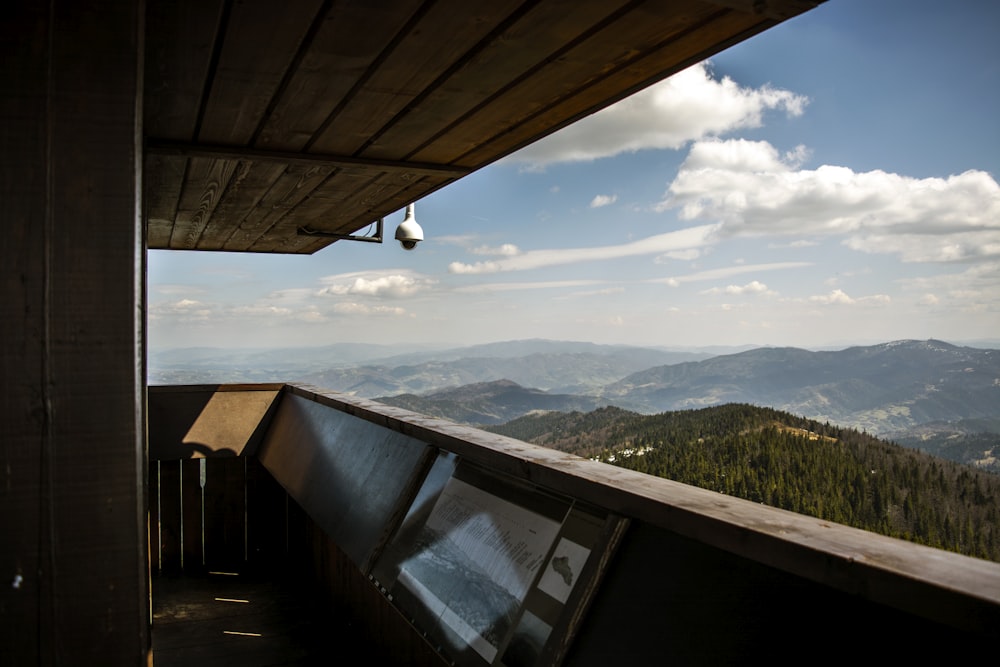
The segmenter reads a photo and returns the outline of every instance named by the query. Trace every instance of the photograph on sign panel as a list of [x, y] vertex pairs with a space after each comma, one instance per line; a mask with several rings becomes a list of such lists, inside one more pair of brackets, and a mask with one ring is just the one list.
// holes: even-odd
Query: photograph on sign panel
[[458, 639], [457, 652], [470, 647], [488, 663], [493, 662], [501, 643], [512, 629], [529, 587], [534, 583], [559, 531], [560, 520], [533, 511], [453, 477], [441, 492], [408, 557], [401, 563], [396, 589], [401, 586], [424, 607], [425, 614], [448, 630], [443, 636]]

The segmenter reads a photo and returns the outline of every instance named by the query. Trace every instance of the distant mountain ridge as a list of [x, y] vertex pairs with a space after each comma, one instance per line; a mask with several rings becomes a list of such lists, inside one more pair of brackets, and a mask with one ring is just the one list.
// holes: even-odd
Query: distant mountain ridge
[[[716, 354], [703, 350], [675, 350], [561, 341], [527, 340], [445, 349], [346, 344], [278, 350], [197, 350], [150, 353], [150, 384], [191, 384], [225, 382], [302, 382], [365, 398], [377, 398], [424, 413], [472, 424], [494, 424], [534, 410], [573, 411], [613, 405], [645, 414], [738, 402], [771, 407], [813, 419], [903, 438], [924, 423], [938, 422], [933, 438], [918, 436], [932, 448], [946, 445], [948, 424], [957, 422], [993, 424], [1000, 416], [1000, 350], [960, 346], [933, 340], [906, 340], [817, 352], [795, 347], [761, 347]], [[978, 446], [974, 437], [968, 447]]]
[[831, 351], [811, 351], [795, 348], [761, 348], [699, 361], [655, 367], [629, 375], [588, 395], [591, 409], [572, 395], [553, 395], [504, 381], [444, 392], [429, 392], [420, 396], [382, 397], [377, 400], [427, 414], [481, 426], [504, 424], [503, 420], [547, 411], [584, 413], [610, 406], [648, 415], [740, 403], [769, 407], [809, 419], [889, 437], [909, 447], [986, 470], [997, 470], [1000, 453], [1000, 350], [962, 347], [936, 340], [918, 341], [910, 340]]
[[558, 392], [588, 393], [629, 373], [660, 365], [709, 358], [720, 351], [686, 350], [620, 345], [601, 345], [587, 342], [527, 339], [461, 347], [397, 346], [340, 343], [312, 348], [251, 349], [190, 348], [151, 351], [148, 359], [150, 384], [192, 384], [208, 382], [304, 382], [365, 398], [391, 394], [427, 392], [471, 383], [510, 379], [523, 385]]
[[346, 368], [332, 368], [304, 375], [301, 381], [363, 397], [373, 397], [406, 393], [421, 394], [476, 383], [509, 380], [523, 386], [555, 393], [569, 393], [593, 395], [605, 385], [618, 380], [630, 373], [661, 365], [708, 358], [710, 354], [623, 346], [613, 346], [545, 341], [520, 341], [508, 343], [463, 348], [404, 363], [396, 359]]
[[527, 389], [507, 379], [485, 383], [478, 383], [434, 392], [421, 396], [406, 394], [375, 399], [385, 404], [399, 407], [430, 416], [442, 418], [463, 423], [480, 425], [501, 424], [534, 412], [589, 412], [606, 404], [602, 399], [587, 396], [550, 393], [536, 389]]
[[961, 347], [936, 340], [907, 340], [834, 351], [812, 351], [796, 348], [762, 348], [700, 361], [653, 368], [638, 372], [603, 388], [601, 395], [608, 399], [624, 399], [644, 412], [668, 411], [739, 402], [772, 407], [795, 414], [879, 433], [908, 429], [927, 421], [989, 418], [1000, 417], [1000, 350]]

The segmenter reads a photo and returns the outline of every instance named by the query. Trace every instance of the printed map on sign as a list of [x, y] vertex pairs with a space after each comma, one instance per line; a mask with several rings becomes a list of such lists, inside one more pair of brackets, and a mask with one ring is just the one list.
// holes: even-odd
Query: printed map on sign
[[559, 530], [559, 522], [488, 493], [453, 477], [447, 483], [430, 514], [419, 536], [417, 550], [402, 564], [398, 580], [435, 616], [487, 661], [492, 662], [502, 640], [511, 628], [520, 607]]

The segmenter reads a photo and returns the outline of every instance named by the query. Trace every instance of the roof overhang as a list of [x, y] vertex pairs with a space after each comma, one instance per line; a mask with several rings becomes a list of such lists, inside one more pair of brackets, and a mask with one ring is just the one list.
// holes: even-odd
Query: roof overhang
[[381, 1], [147, 0], [146, 26], [144, 210], [148, 248], [311, 254], [333, 242], [333, 237], [302, 234], [300, 229], [347, 235], [561, 128], [743, 40], [820, 4], [822, 0], [685, 0], [634, 2], [607, 0], [385, 0]]

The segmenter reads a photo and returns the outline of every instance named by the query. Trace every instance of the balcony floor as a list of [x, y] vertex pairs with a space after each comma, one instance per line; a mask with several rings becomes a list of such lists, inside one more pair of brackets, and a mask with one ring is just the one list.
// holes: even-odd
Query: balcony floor
[[336, 619], [298, 585], [291, 581], [268, 579], [252, 575], [230, 575], [211, 573], [199, 576], [154, 576], [152, 580], [153, 604], [153, 658], [155, 667], [185, 667], [222, 666], [257, 667], [283, 665], [316, 665], [344, 652], [350, 653], [350, 628]]

